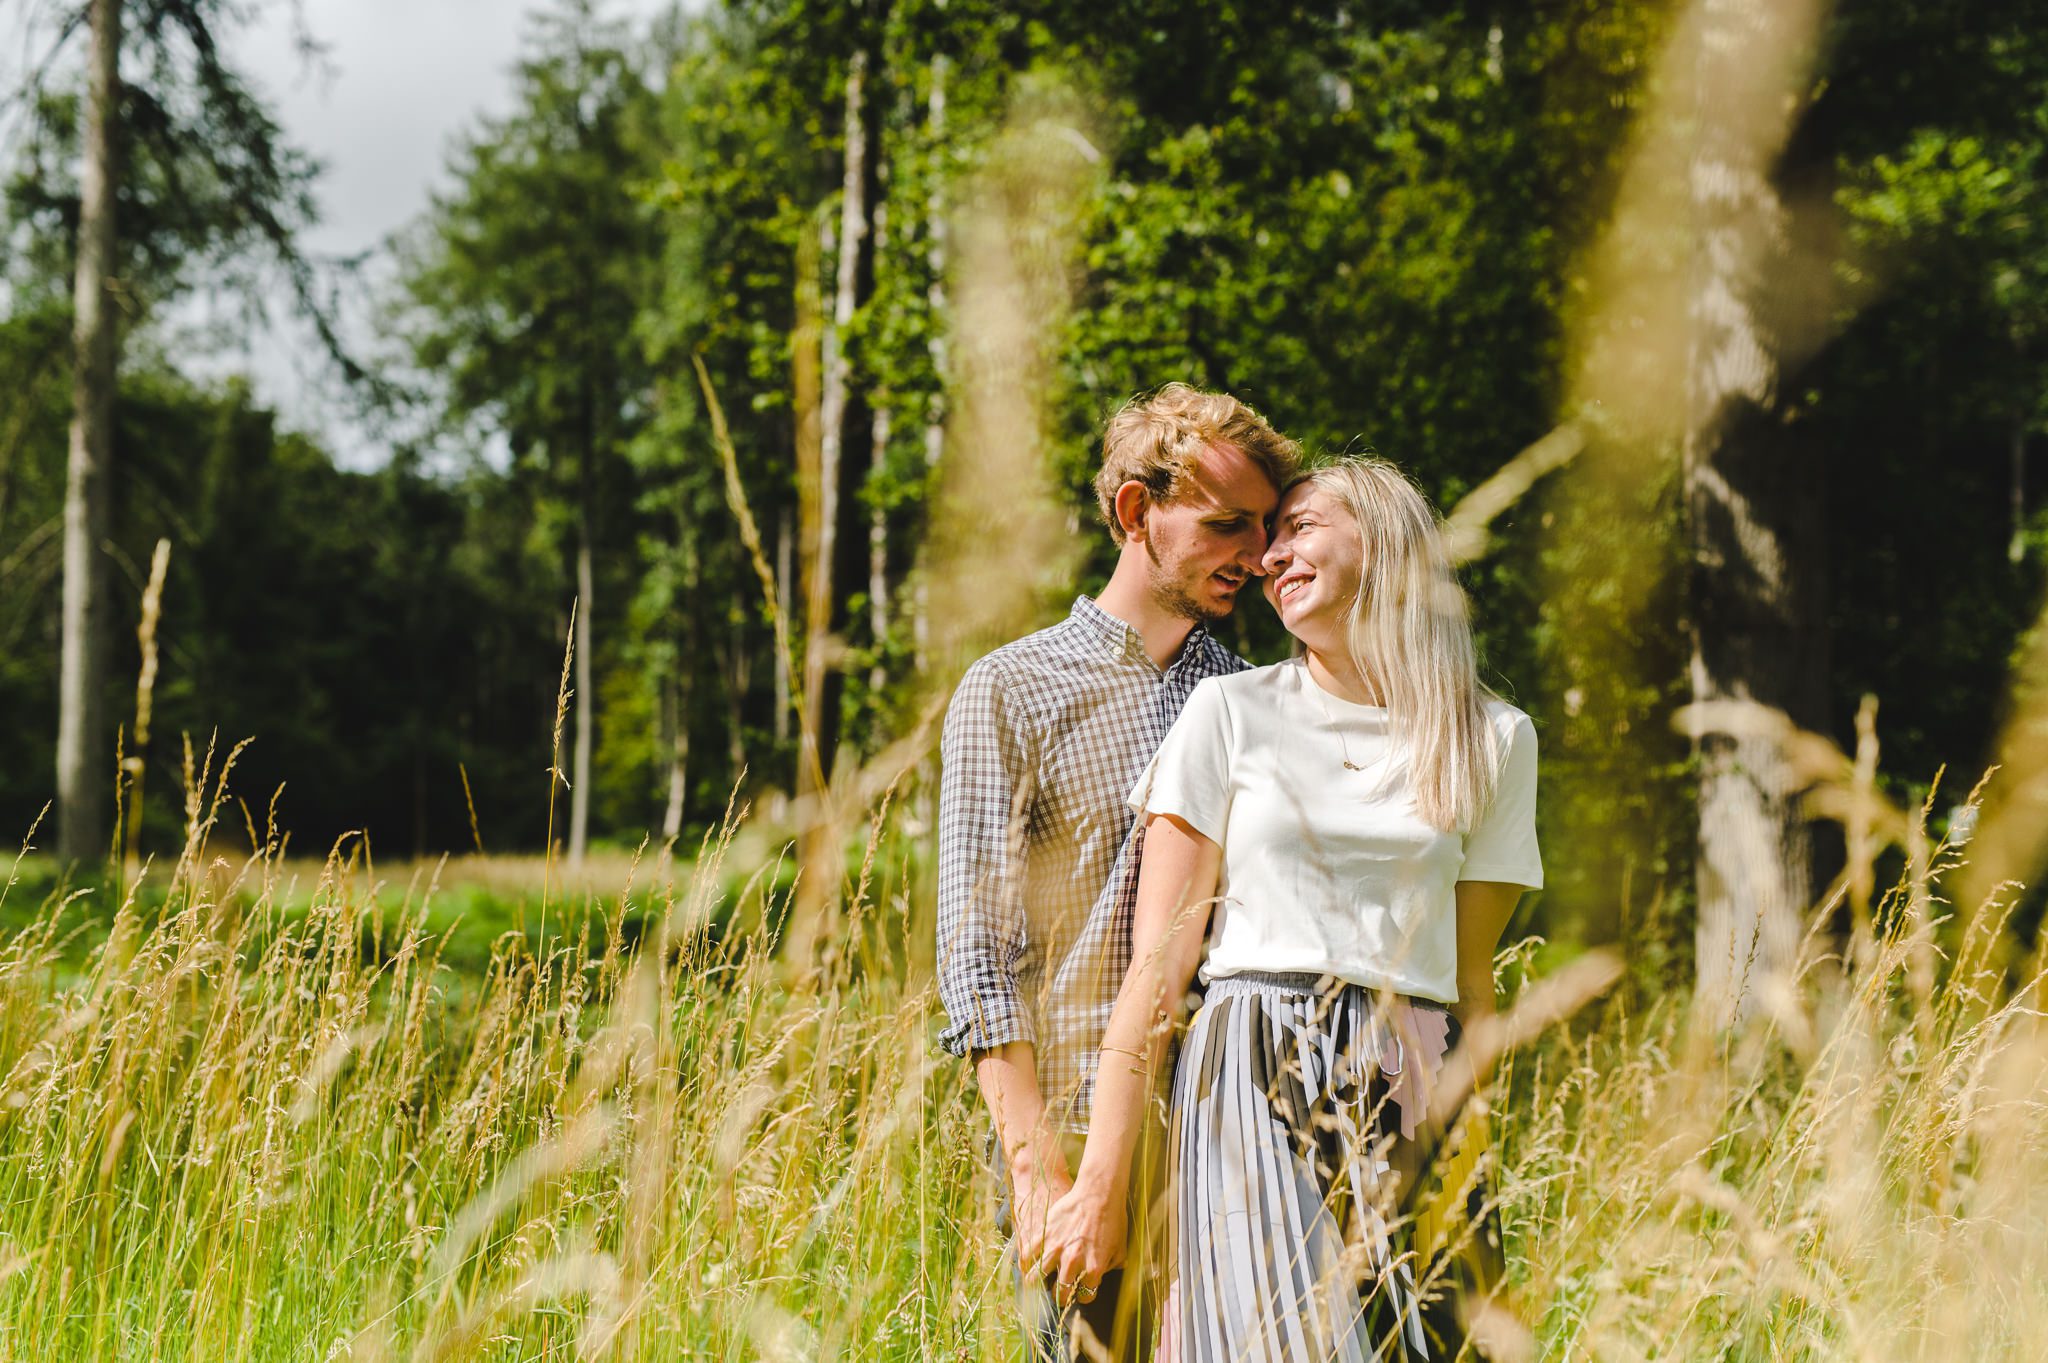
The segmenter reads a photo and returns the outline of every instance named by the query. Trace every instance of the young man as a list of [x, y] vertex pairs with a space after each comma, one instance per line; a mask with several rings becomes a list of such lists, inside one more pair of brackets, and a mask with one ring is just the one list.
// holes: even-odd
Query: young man
[[1080, 1358], [1083, 1333], [1121, 1358], [1144, 1358], [1157, 1314], [1134, 1235], [1130, 1272], [1110, 1274], [1095, 1295], [1046, 1281], [1040, 1272], [1046, 1210], [1071, 1187], [1071, 1166], [1085, 1132], [1097, 1049], [1129, 960], [1137, 852], [1127, 794], [1198, 680], [1248, 666], [1211, 637], [1207, 627], [1229, 615], [1242, 589], [1258, 574], [1279, 492], [1298, 465], [1298, 447], [1230, 396], [1172, 384], [1118, 412], [1105, 432], [1096, 496], [1120, 556], [1098, 598], [1078, 597], [1066, 620], [996, 650], [968, 669], [950, 705], [942, 745], [938, 946], [939, 989], [950, 1020], [941, 1041], [952, 1053], [971, 1056], [991, 1115], [1026, 1324], [1045, 1359]]

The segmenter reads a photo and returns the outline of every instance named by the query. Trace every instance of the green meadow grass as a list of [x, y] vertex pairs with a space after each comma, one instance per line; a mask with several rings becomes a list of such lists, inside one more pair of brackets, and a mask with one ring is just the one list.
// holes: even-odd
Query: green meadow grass
[[[0, 1349], [8, 1359], [999, 1358], [1018, 1354], [979, 1147], [986, 1126], [965, 1067], [936, 1051], [930, 909], [909, 839], [885, 823], [856, 854], [819, 963], [800, 968], [778, 957], [775, 928], [791, 902], [787, 855], [728, 828], [686, 863], [648, 851], [574, 881], [545, 863], [423, 867], [383, 876], [342, 847], [324, 866], [212, 853], [198, 818], [184, 851], [129, 890], [68, 891], [44, 865], [23, 861], [0, 916]], [[1618, 1359], [2029, 1359], [2048, 1335], [2048, 1040], [2029, 980], [2016, 985], [1996, 911], [1940, 922], [1939, 859], [1880, 906], [1867, 941], [1810, 938], [1802, 972], [1733, 1033], [1694, 1026], [1681, 981], [1639, 981], [1514, 1053], [1487, 1088], [1511, 1283], [1478, 1325], [1498, 1357]], [[1528, 944], [1505, 977], [1530, 979]]]

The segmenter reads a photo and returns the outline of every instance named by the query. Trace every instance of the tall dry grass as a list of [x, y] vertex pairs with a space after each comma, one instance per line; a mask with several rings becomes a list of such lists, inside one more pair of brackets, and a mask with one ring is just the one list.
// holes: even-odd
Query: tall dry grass
[[[894, 1357], [977, 1356], [997, 1268], [975, 1180], [972, 1109], [926, 1042], [931, 1001], [913, 961], [929, 928], [895, 875], [869, 873], [855, 889], [840, 965], [788, 988], [766, 943], [784, 905], [758, 888], [725, 895], [727, 826], [685, 871], [651, 856], [616, 900], [586, 900], [544, 957], [508, 933], [480, 979], [457, 979], [421, 926], [432, 887], [393, 914], [341, 851], [326, 865], [305, 912], [287, 908], [276, 845], [229, 867], [207, 845], [228, 773], [200, 769], [187, 801], [190, 830], [161, 911], [144, 922], [130, 899], [80, 969], [64, 947], [84, 906], [58, 899], [0, 948], [0, 1354], [25, 1359]], [[634, 934], [627, 903], [655, 905]]]
[[[1522, 1352], [1561, 1359], [2038, 1359], [2048, 1336], [2048, 1031], [2039, 1008], [2040, 959], [2018, 960], [2007, 922], [2013, 895], [1951, 909], [1941, 897], [1963, 866], [1961, 849], [1927, 839], [1925, 809], [1896, 815], [1890, 830], [1906, 850], [1904, 875], [1863, 917], [1852, 910], [1880, 845], [1872, 839], [1812, 915], [1790, 981], [1767, 982], [1759, 1015], [1733, 1030], [1705, 1025], [1686, 981], [1670, 981], [1668, 996], [1619, 1000], [1602, 1018], [1523, 1057], [1491, 1097], [1501, 1112], [1504, 1218], [1523, 1317]], [[1847, 815], [1854, 849], [1859, 811], [1880, 806], [1869, 765], [1837, 761], [1841, 779], [1816, 786], [1813, 805]]]
[[[785, 901], [725, 861], [737, 816], [686, 867], [646, 855], [617, 895], [555, 908], [568, 927], [540, 957], [516, 933], [500, 938], [480, 979], [457, 978], [423, 924], [433, 885], [393, 912], [344, 849], [328, 861], [305, 912], [288, 907], [276, 845], [229, 865], [207, 843], [228, 774], [201, 764], [185, 800], [190, 830], [158, 914], [123, 906], [82, 965], [68, 940], [87, 905], [58, 898], [0, 950], [0, 1354], [17, 1359], [902, 1358], [1013, 1356], [1015, 1347], [969, 1076], [934, 1048], [927, 894], [887, 815], [847, 871], [844, 940], [819, 971], [787, 972], [772, 949]], [[1694, 1027], [1683, 981], [1622, 996], [1513, 1054], [1487, 1085], [1512, 1283], [1484, 1329], [1504, 1358], [2033, 1359], [2048, 1328], [2048, 1040], [2026, 968], [2014, 969], [2000, 906], [1961, 916], [1942, 906], [1957, 850], [1924, 839], [1918, 814], [1871, 821], [1907, 848], [1906, 875], [1853, 927], [1854, 874], [1814, 918], [1796, 980], [1737, 1032]], [[1868, 773], [1843, 758], [1817, 787], [1818, 806], [1876, 809]]]

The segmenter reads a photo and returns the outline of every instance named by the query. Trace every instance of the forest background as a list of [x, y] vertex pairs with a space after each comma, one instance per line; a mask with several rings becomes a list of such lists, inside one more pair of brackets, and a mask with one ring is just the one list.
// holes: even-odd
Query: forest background
[[[372, 301], [384, 326], [370, 351], [337, 356], [391, 447], [382, 468], [346, 470], [231, 381], [194, 379], [157, 325], [191, 291], [271, 290], [281, 270], [317, 322], [359, 276], [296, 250], [319, 170], [290, 147], [234, 73], [195, 45], [207, 6], [144, 6], [126, 84], [118, 197], [120, 371], [92, 743], [97, 835], [112, 814], [115, 726], [133, 729], [141, 606], [154, 542], [171, 540], [148, 763], [161, 790], [178, 787], [179, 735], [250, 738], [236, 784], [311, 853], [360, 828], [385, 856], [540, 848], [569, 605], [581, 599], [561, 838], [570, 850], [701, 830], [732, 794], [795, 789], [803, 715], [730, 505], [692, 356], [720, 398], [800, 672], [814, 658], [821, 755], [870, 755], [913, 728], [926, 677], [992, 640], [932, 631], [923, 553], [948, 453], [948, 227], [1021, 89], [1058, 84], [1085, 156], [1071, 294], [1041, 372], [1042, 442], [1077, 557], [1035, 588], [1039, 621], [1107, 570], [1085, 485], [1103, 418], [1131, 394], [1174, 378], [1237, 392], [1315, 452], [1370, 448], [1399, 460], [1447, 510], [1522, 449], [1576, 417], [1574, 318], [1597, 305], [1598, 259], [1668, 7], [983, 5], [722, 4], [636, 29], [574, 4], [532, 17], [514, 111], [463, 136], [433, 210], [390, 245], [399, 280]], [[1831, 209], [1801, 268], [1818, 283], [1821, 342], [1786, 369], [1763, 437], [1798, 477], [1758, 498], [1790, 552], [1752, 692], [1850, 747], [1860, 697], [1882, 698], [1885, 782], [1910, 804], [1945, 762], [1972, 780], [1991, 757], [2006, 676], [2040, 597], [2043, 523], [2028, 468], [2044, 417], [2039, 330], [2048, 302], [2036, 200], [2048, 59], [2032, 9], [1844, 4], [1827, 19], [1776, 178]], [[1663, 905], [1665, 937], [1682, 950], [1694, 836], [1688, 743], [1670, 730], [1695, 626], [1682, 481], [1671, 463], [1588, 504], [1540, 483], [1504, 517], [1470, 580], [1489, 678], [1541, 721], [1552, 883], [1531, 910], [1548, 932], [1611, 938], [1628, 903]], [[27, 829], [54, 792], [65, 465], [83, 80], [75, 48], [42, 71], [8, 161], [0, 506], [0, 825]], [[1254, 603], [1228, 629], [1247, 657], [1278, 657], [1279, 634]], [[179, 802], [143, 805], [142, 849], [179, 844]]]

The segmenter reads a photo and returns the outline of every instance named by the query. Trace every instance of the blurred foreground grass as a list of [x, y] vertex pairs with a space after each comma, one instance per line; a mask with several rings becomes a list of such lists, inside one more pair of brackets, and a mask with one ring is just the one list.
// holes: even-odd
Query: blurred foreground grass
[[[200, 820], [181, 857], [129, 904], [65, 888], [24, 861], [0, 915], [0, 1348], [9, 1359], [1014, 1358], [1017, 1353], [978, 1146], [985, 1126], [966, 1069], [935, 1051], [928, 896], [919, 893], [909, 841], [886, 823], [850, 865], [847, 900], [815, 969], [794, 969], [771, 949], [777, 916], [789, 904], [787, 859], [730, 827], [681, 867], [656, 854], [599, 861], [577, 882], [540, 863], [480, 862], [380, 876], [344, 849], [324, 866], [212, 855]], [[1491, 1086], [1512, 1289], [1484, 1326], [1502, 1358], [2033, 1359], [2048, 1336], [2048, 1040], [2031, 980], [2011, 968], [1997, 911], [1943, 920], [1937, 847], [1874, 909], [1870, 934], [1811, 937], [1799, 978], [1768, 989], [1755, 1022], [1733, 1035], [1691, 1028], [1682, 981], [1642, 981], [1517, 1055]]]

